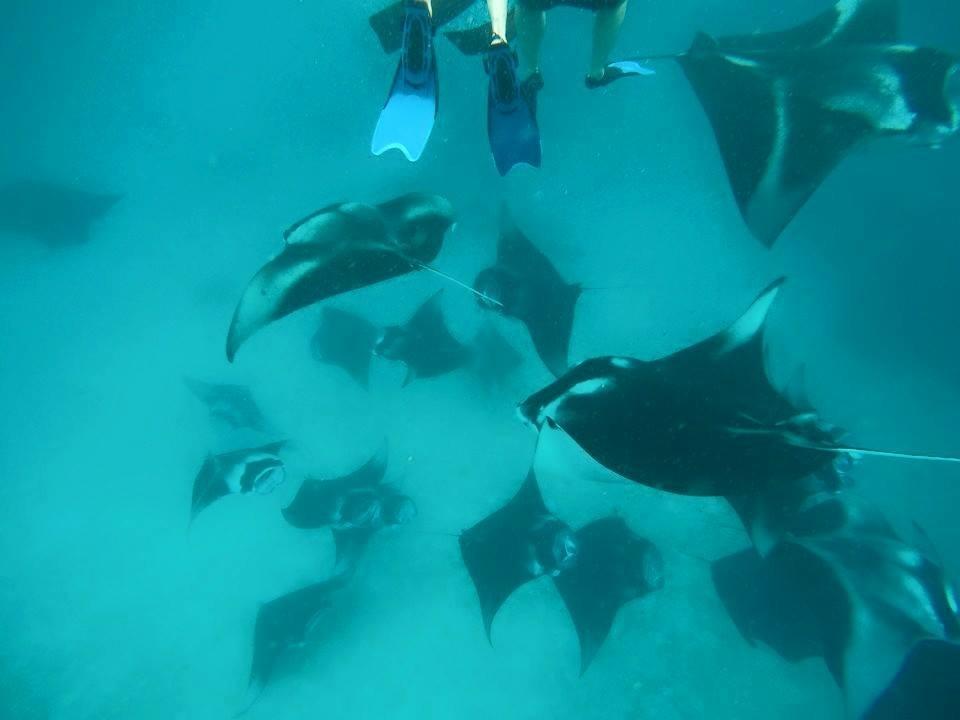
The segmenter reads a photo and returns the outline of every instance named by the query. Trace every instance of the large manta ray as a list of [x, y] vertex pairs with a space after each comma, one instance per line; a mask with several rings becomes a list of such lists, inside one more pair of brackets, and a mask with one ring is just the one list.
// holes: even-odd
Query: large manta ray
[[392, 486], [382, 482], [387, 468], [388, 453], [385, 446], [360, 468], [342, 477], [326, 479], [305, 479], [291, 504], [281, 512], [289, 524], [300, 529], [330, 528], [335, 542], [337, 567], [353, 567], [372, 536], [384, 529], [409, 522], [416, 515], [416, 508], [412, 500]]
[[722, 558], [713, 564], [712, 573], [717, 592], [744, 638], [752, 644], [763, 643], [791, 662], [821, 656], [844, 694], [848, 717], [866, 720], [943, 720], [960, 717], [960, 662], [958, 597], [929, 541], [921, 534], [919, 545], [903, 542], [882, 516], [837, 484], [807, 478], [790, 492], [756, 497], [747, 513], [738, 508], [749, 529], [763, 523], [772, 527], [776, 542]]
[[99, 220], [121, 199], [122, 195], [93, 193], [49, 182], [25, 180], [0, 186], [0, 233], [9, 233], [31, 237], [52, 248], [57, 247], [82, 244], [89, 240], [92, 225]]
[[228, 360], [232, 361], [241, 345], [261, 328], [295, 311], [327, 298], [425, 268], [439, 254], [445, 233], [454, 221], [450, 203], [438, 195], [409, 194], [375, 206], [353, 203], [332, 205], [314, 213], [293, 225], [284, 234], [285, 246], [281, 253], [261, 268], [248, 285], [235, 311], [228, 334], [226, 350]]
[[796, 481], [826, 467], [834, 457], [854, 451], [884, 456], [960, 462], [952, 459], [841, 446], [839, 430], [820, 421], [812, 408], [787, 397], [772, 385], [766, 372], [763, 335], [767, 315], [782, 285], [780, 279], [765, 290], [742, 317], [725, 330], [704, 341], [657, 360], [646, 361], [625, 357], [601, 357], [587, 360], [522, 403], [517, 410], [523, 419], [541, 430], [538, 455], [557, 451], [565, 434], [599, 464], [621, 477], [656, 488], [687, 495], [731, 496], [752, 494], [770, 486]]
[[444, 319], [441, 305], [442, 289], [421, 304], [406, 324], [386, 327], [375, 345], [375, 352], [379, 357], [405, 363], [407, 370], [403, 386], [419, 378], [431, 378], [452, 372], [470, 363], [472, 358], [471, 348], [457, 340], [450, 332]]
[[700, 33], [687, 53], [677, 58], [710, 120], [739, 209], [754, 236], [769, 247], [833, 169], [854, 146], [875, 136], [896, 135], [935, 145], [960, 128], [960, 114], [947, 94], [948, 81], [957, 68], [957, 59], [945, 52], [898, 43], [899, 0], [844, 0], [804, 25], [781, 32], [717, 38]]
[[601, 518], [575, 532], [546, 508], [532, 470], [520, 490], [507, 504], [460, 535], [460, 546], [463, 560], [477, 591], [485, 631], [489, 640], [494, 616], [513, 592], [528, 582], [545, 575], [552, 578], [566, 606], [579, 638], [581, 657], [581, 675], [588, 668], [609, 633], [617, 613], [622, 605], [663, 587], [662, 557], [653, 544], [635, 535], [620, 517]]
[[560, 377], [568, 368], [568, 353], [576, 306], [583, 289], [579, 284], [566, 282], [551, 262], [515, 225], [508, 212], [504, 210], [502, 214], [496, 261], [494, 265], [481, 271], [474, 282], [480, 306], [521, 321], [527, 329], [538, 355], [551, 373]]

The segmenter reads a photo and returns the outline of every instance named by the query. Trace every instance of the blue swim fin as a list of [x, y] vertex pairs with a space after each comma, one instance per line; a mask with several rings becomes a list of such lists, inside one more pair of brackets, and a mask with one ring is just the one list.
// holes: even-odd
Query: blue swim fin
[[539, 168], [541, 164], [541, 147], [539, 129], [537, 124], [534, 98], [523, 92], [517, 77], [517, 57], [505, 42], [489, 47], [484, 58], [484, 68], [489, 78], [488, 105], [488, 133], [490, 145], [499, 173], [505, 176], [514, 165], [524, 163]]
[[433, 42], [433, 26], [426, 3], [413, 0], [406, 4], [402, 51], [390, 93], [380, 116], [373, 135], [371, 150], [374, 155], [380, 155], [390, 149], [398, 149], [413, 163], [420, 158], [431, 134], [438, 109], [438, 90], [436, 57]]

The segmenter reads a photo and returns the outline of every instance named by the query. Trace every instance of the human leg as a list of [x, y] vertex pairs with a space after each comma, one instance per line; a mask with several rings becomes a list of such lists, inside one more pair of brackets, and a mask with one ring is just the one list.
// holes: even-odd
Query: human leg
[[494, 37], [494, 41], [506, 41], [507, 32], [506, 28], [507, 24], [508, 5], [507, 0], [487, 0], [488, 11], [490, 18]]
[[540, 55], [546, 22], [546, 11], [529, 6], [522, 1], [517, 4], [515, 12], [517, 31], [517, 42], [521, 64], [521, 76], [526, 77], [540, 74]]
[[626, 12], [627, 0], [615, 7], [603, 8], [596, 11], [594, 23], [592, 51], [588, 78], [594, 81], [598, 81], [602, 79], [611, 53], [616, 43]]

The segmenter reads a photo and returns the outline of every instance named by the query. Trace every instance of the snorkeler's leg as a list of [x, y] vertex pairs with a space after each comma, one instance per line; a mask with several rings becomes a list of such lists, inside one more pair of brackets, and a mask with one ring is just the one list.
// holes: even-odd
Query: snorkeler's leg
[[487, 0], [488, 11], [491, 23], [493, 37], [490, 44], [498, 42], [505, 42], [507, 38], [507, 26], [508, 4], [507, 0]]
[[618, 6], [600, 9], [596, 12], [595, 19], [592, 54], [589, 73], [585, 77], [585, 85], [591, 89], [602, 87], [622, 78], [655, 75], [655, 70], [637, 60], [624, 60], [608, 63], [609, 56], [617, 40], [626, 10], [627, 0], [623, 0]]
[[546, 22], [546, 11], [532, 7], [521, 1], [517, 3], [515, 14], [519, 54], [521, 66], [520, 73], [522, 77], [539, 76], [540, 72], [540, 55]]
[[593, 34], [592, 52], [588, 80], [599, 81], [603, 78], [610, 54], [615, 46], [625, 16], [628, 0], [624, 0], [619, 6], [610, 8], [603, 8], [596, 11], [595, 16]]

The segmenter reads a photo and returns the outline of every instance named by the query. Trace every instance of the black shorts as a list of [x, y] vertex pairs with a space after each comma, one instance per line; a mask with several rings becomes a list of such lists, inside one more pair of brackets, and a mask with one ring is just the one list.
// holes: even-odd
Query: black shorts
[[518, 4], [530, 9], [539, 10], [548, 10], [556, 7], [565, 6], [591, 10], [594, 11], [617, 8], [628, 0], [517, 0]]

